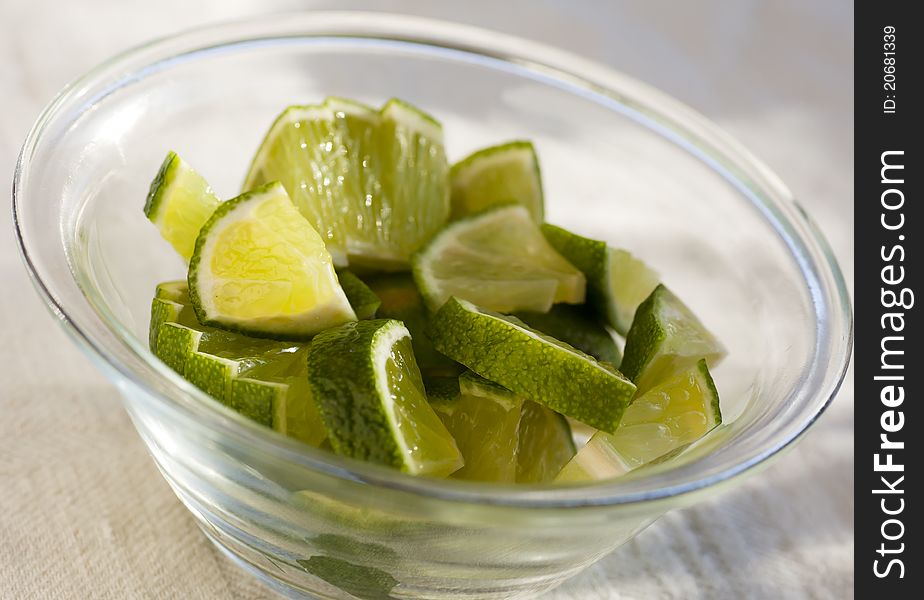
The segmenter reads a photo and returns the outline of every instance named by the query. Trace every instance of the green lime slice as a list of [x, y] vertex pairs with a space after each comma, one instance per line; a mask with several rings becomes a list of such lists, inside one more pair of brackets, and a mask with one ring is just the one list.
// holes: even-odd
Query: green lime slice
[[453, 165], [450, 172], [452, 212], [450, 219], [454, 220], [480, 212], [491, 206], [513, 202], [525, 206], [536, 223], [542, 223], [544, 216], [543, 193], [538, 159], [532, 143], [528, 141], [514, 141], [477, 151]]
[[415, 475], [445, 476], [462, 467], [462, 457], [453, 439], [429, 404], [413, 354], [409, 332], [401, 322], [393, 320], [365, 320], [346, 324], [317, 334], [311, 345], [308, 362], [308, 379], [313, 395], [318, 401], [333, 449], [338, 454], [392, 466]]
[[378, 317], [398, 320], [403, 322], [411, 334], [413, 349], [418, 366], [425, 378], [444, 376], [450, 376], [454, 382], [464, 368], [456, 362], [436, 351], [429, 336], [429, 313], [411, 275], [406, 273], [388, 273], [369, 277], [365, 280], [370, 289], [381, 301]]
[[186, 305], [190, 304], [187, 280], [179, 280], [164, 282], [157, 284], [155, 292], [155, 298], [167, 300]]
[[256, 154], [244, 185], [245, 190], [277, 179], [285, 186], [299, 210], [320, 233], [338, 266], [345, 266], [347, 262], [385, 268], [406, 268], [411, 255], [446, 223], [449, 213], [448, 167], [444, 154], [441, 128], [438, 122], [408, 104], [392, 99], [379, 112], [358, 103], [331, 97], [323, 106], [291, 106], [277, 118]]
[[659, 285], [638, 308], [633, 324], [626, 337], [625, 354], [621, 367], [623, 371], [638, 387], [639, 393], [643, 393], [679, 372], [690, 368], [704, 357], [713, 369], [726, 354], [724, 347], [705, 327], [685, 304], [664, 285]]
[[614, 434], [597, 432], [563, 469], [555, 481], [561, 482], [586, 481], [616, 477], [670, 455], [698, 440], [720, 424], [722, 420], [718, 394], [705, 360], [700, 360], [692, 367], [676, 375], [637, 398], [626, 411], [619, 427]]
[[185, 379], [211, 396], [224, 404], [228, 404], [231, 396], [232, 381], [237, 375], [240, 369], [240, 363], [235, 360], [219, 357], [199, 351], [190, 353], [187, 357], [183, 374]]
[[518, 430], [518, 442], [516, 472], [516, 483], [546, 483], [554, 480], [563, 467], [573, 458], [576, 452], [571, 430], [567, 418], [535, 402], [525, 401], [522, 407]]
[[149, 346], [152, 352], [157, 356], [158, 352], [157, 340], [160, 327], [163, 323], [178, 321], [183, 310], [184, 306], [180, 303], [158, 297], [156, 297], [152, 300], [150, 321], [149, 328]]
[[618, 367], [621, 361], [621, 353], [617, 344], [606, 328], [595, 315], [582, 306], [560, 304], [554, 305], [548, 313], [526, 312], [518, 312], [513, 315], [532, 328], [566, 343], [598, 359]]
[[184, 375], [188, 357], [197, 351], [203, 333], [176, 323], [167, 322], [160, 324], [158, 329], [155, 355], [169, 367], [181, 375]]
[[482, 309], [467, 301], [451, 297], [432, 318], [431, 325], [434, 345], [437, 350], [470, 368], [474, 372], [501, 385], [519, 395], [604, 431], [614, 432], [637, 387], [612, 366], [527, 326], [518, 319]]
[[358, 320], [374, 318], [381, 304], [380, 300], [375, 294], [362, 280], [349, 270], [342, 269], [337, 271], [338, 280]]
[[467, 300], [485, 308], [502, 312], [526, 311], [547, 312], [556, 301], [577, 304], [584, 302], [585, 276], [556, 252], [546, 241], [525, 207], [518, 205], [503, 205], [452, 223], [440, 232], [412, 261], [414, 277], [430, 309], [436, 311], [451, 295]]
[[157, 227], [161, 234], [185, 260], [189, 260], [193, 252], [199, 230], [211, 215], [220, 202], [204, 178], [186, 163], [174, 152], [169, 152], [151, 184], [144, 208], [145, 215]]
[[518, 427], [523, 399], [504, 388], [488, 381], [470, 372], [466, 372], [459, 379], [460, 393], [453, 398], [432, 402], [432, 406], [452, 435], [464, 459], [464, 466], [452, 474], [453, 478], [476, 481], [512, 483], [516, 480], [517, 466]]
[[281, 383], [271, 382], [242, 377], [237, 377], [231, 381], [231, 390], [228, 402], [230, 407], [243, 415], [267, 427], [274, 428], [274, 417], [278, 406], [283, 405], [286, 401], [288, 393], [288, 385]]
[[306, 339], [318, 332], [356, 318], [338, 281], [330, 257], [320, 236], [293, 206], [282, 185], [274, 182], [221, 204], [201, 229], [189, 267], [190, 295], [199, 323], [256, 336], [284, 339]]
[[627, 251], [610, 247], [604, 242], [583, 237], [553, 225], [542, 224], [542, 231], [546, 238], [557, 251], [586, 275], [588, 301], [609, 323], [620, 335], [625, 335], [630, 328], [636, 308], [648, 296], [658, 283], [660, 276]]
[[[151, 349], [187, 379], [244, 415], [281, 433], [318, 448], [326, 439], [327, 433], [307, 382], [307, 364], [308, 346], [304, 344], [260, 339], [199, 324], [190, 304], [185, 281], [159, 283], [152, 307], [150, 338], [158, 340], [163, 311], [159, 306], [163, 301], [172, 304], [170, 316], [180, 307], [179, 320], [166, 334], [170, 340], [162, 350], [154, 343]], [[203, 355], [196, 360], [208, 364], [216, 361], [219, 366], [197, 368], [197, 375], [187, 376], [186, 367], [189, 357], [197, 352]], [[222, 361], [229, 361], [236, 373], [231, 379], [230, 396], [222, 399], [225, 375], [221, 368]], [[163, 300], [166, 295], [184, 303]]]

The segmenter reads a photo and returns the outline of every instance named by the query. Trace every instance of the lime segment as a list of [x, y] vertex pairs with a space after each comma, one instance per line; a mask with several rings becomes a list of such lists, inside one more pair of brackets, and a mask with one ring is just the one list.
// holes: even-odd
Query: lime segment
[[556, 252], [546, 241], [524, 206], [504, 205], [452, 223], [440, 232], [412, 261], [414, 277], [430, 309], [436, 311], [451, 295], [467, 300], [485, 308], [501, 312], [528, 311], [547, 312], [556, 301], [576, 304], [584, 302], [585, 276]]
[[290, 106], [276, 119], [256, 155], [244, 184], [245, 189], [278, 180], [285, 186], [299, 210], [321, 235], [338, 266], [354, 263], [393, 269], [406, 267], [411, 255], [446, 223], [449, 213], [448, 167], [442, 145], [442, 132], [439, 123], [407, 103], [392, 99], [379, 112], [359, 103], [331, 97], [321, 106]]
[[380, 300], [370, 288], [358, 277], [350, 271], [346, 270], [339, 270], [337, 273], [339, 282], [357, 318], [361, 320], [374, 318], [381, 304]]
[[719, 397], [705, 360], [701, 360], [691, 368], [675, 376], [637, 398], [626, 411], [619, 427], [613, 435], [598, 431], [564, 468], [556, 479], [560, 482], [596, 480], [617, 477], [669, 454], [698, 440], [722, 422]]
[[308, 381], [317, 400], [335, 453], [395, 467], [412, 474], [438, 476], [445, 476], [462, 467], [462, 457], [453, 439], [429, 404], [413, 354], [409, 332], [402, 323], [392, 320], [367, 320], [347, 324], [319, 333], [312, 342], [308, 362]]
[[532, 329], [517, 319], [479, 308], [467, 301], [451, 298], [432, 318], [433, 343], [437, 350], [467, 366], [473, 371], [527, 399], [540, 403], [551, 409], [605, 431], [614, 432], [635, 391], [635, 386], [611, 365], [601, 362], [570, 346]]
[[157, 227], [161, 234], [186, 261], [191, 257], [199, 230], [211, 215], [220, 202], [203, 177], [194, 170], [175, 153], [169, 152], [151, 184], [144, 209], [145, 215]]
[[637, 307], [650, 293], [658, 283], [658, 275], [627, 251], [610, 247], [604, 242], [583, 237], [553, 225], [543, 223], [542, 232], [554, 248], [587, 276], [588, 301], [615, 330], [624, 336], [629, 330]]
[[522, 407], [518, 431], [518, 441], [516, 475], [516, 483], [546, 483], [552, 481], [575, 454], [575, 447], [570, 426], [565, 417], [535, 402], [525, 401]]
[[535, 222], [542, 223], [544, 214], [543, 193], [538, 158], [531, 142], [525, 141], [514, 141], [480, 150], [453, 165], [450, 172], [452, 209], [450, 217], [454, 220], [480, 212], [491, 206], [513, 202], [525, 206]]
[[434, 402], [433, 407], [455, 440], [464, 458], [464, 466], [452, 474], [453, 478], [477, 481], [512, 483], [516, 481], [517, 467], [518, 429], [523, 399], [502, 387], [487, 381], [469, 371], [459, 378], [460, 393], [454, 398]]
[[626, 338], [625, 355], [621, 366], [625, 374], [637, 384], [641, 394], [681, 371], [688, 369], [704, 357], [713, 369], [725, 355], [725, 348], [705, 327], [686, 305], [664, 285], [659, 285], [639, 307], [631, 328]]
[[320, 331], [357, 318], [338, 282], [330, 257], [319, 235], [293, 206], [281, 184], [267, 185], [223, 203], [201, 229], [189, 268], [190, 295], [199, 321], [204, 324], [258, 336], [291, 339], [305, 339]]

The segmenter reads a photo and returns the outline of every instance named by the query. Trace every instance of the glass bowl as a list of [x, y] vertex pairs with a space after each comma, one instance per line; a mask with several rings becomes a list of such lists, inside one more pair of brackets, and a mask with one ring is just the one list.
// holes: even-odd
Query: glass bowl
[[[783, 185], [758, 161], [699, 115], [645, 85], [577, 57], [541, 45], [469, 27], [407, 17], [356, 13], [304, 13], [209, 27], [163, 39], [120, 55], [66, 87], [41, 115], [22, 147], [13, 187], [14, 216], [22, 252], [36, 286], [57, 319], [121, 391], [128, 413], [165, 478], [215, 545], [267, 583], [290, 596], [309, 594], [322, 598], [525, 598], [550, 589], [604, 556], [670, 509], [696, 501], [777, 455], [810, 427], [838, 391], [851, 349], [851, 311], [844, 283], [826, 243]], [[145, 344], [149, 305], [156, 282], [183, 277], [186, 270], [141, 212], [148, 184], [168, 148], [176, 150], [205, 175], [223, 198], [237, 194], [251, 154], [276, 114], [287, 104], [315, 102], [332, 93], [377, 104], [395, 95], [419, 105], [443, 120], [451, 159], [478, 147], [520, 137], [534, 140], [542, 162], [550, 221], [631, 250], [650, 262], [725, 343], [731, 355], [715, 373], [727, 423], [682, 459], [639, 476], [570, 487], [492, 485], [420, 478], [308, 448], [248, 421], [199, 392], [153, 357]]]

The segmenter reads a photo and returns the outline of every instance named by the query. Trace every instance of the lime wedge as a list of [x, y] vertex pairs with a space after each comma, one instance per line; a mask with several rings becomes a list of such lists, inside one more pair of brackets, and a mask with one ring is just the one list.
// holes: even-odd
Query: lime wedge
[[350, 271], [341, 269], [337, 271], [338, 280], [348, 300], [356, 315], [357, 319], [370, 319], [375, 317], [377, 311], [381, 304], [380, 300], [370, 288], [358, 277]]
[[467, 371], [459, 379], [460, 393], [454, 398], [441, 400], [431, 403], [434, 409], [452, 435], [464, 459], [464, 466], [452, 474], [453, 478], [477, 481], [512, 483], [516, 481], [517, 467], [518, 429], [523, 399], [504, 388]]
[[173, 152], [169, 152], [151, 184], [144, 208], [145, 215], [157, 227], [161, 234], [185, 260], [189, 260], [193, 252], [197, 235], [201, 227], [209, 218], [220, 202], [211, 189], [205, 179]]
[[[288, 436], [318, 448], [326, 440], [327, 434], [306, 380], [308, 347], [304, 344], [260, 339], [199, 324], [190, 304], [185, 281], [159, 283], [152, 306], [151, 337], [156, 340], [163, 339], [159, 332], [163, 309], [158, 307], [161, 302], [171, 303], [171, 317], [179, 306], [179, 323], [172, 323], [166, 335], [168, 340], [162, 348], [155, 343], [152, 350], [188, 380], [241, 413]], [[226, 383], [223, 361], [234, 374], [230, 379], [230, 395], [222, 398]], [[194, 362], [207, 364], [187, 373], [190, 356], [201, 354]], [[163, 300], [164, 295], [175, 299], [179, 302]]]
[[176, 323], [167, 322], [161, 324], [158, 329], [155, 355], [172, 369], [181, 375], [184, 375], [188, 357], [197, 351], [203, 333]]
[[274, 416], [279, 406], [285, 404], [288, 392], [288, 386], [282, 383], [277, 383], [242, 377], [237, 377], [231, 381], [231, 392], [227, 403], [230, 407], [245, 416], [265, 426], [274, 428]]
[[687, 370], [704, 358], [713, 369], [726, 354], [724, 347], [704, 326], [686, 305], [663, 285], [658, 285], [645, 301], [639, 306], [631, 328], [626, 338], [625, 354], [621, 367], [623, 371], [638, 387], [639, 393], [643, 393], [681, 371]]
[[308, 362], [308, 379], [313, 395], [318, 401], [333, 449], [338, 454], [392, 466], [415, 475], [445, 476], [462, 467], [462, 457], [452, 437], [430, 406], [412, 350], [410, 335], [404, 324], [394, 320], [365, 320], [346, 324], [317, 334], [311, 345]]
[[451, 297], [433, 317], [431, 324], [434, 345], [437, 350], [470, 368], [474, 372], [509, 389], [518, 395], [605, 431], [615, 431], [623, 412], [635, 393], [635, 386], [616, 369], [566, 344], [532, 329], [518, 319], [482, 309], [467, 301]]
[[177, 322], [179, 319], [184, 307], [180, 303], [158, 297], [155, 297], [152, 301], [150, 322], [149, 329], [149, 347], [156, 357], [158, 353], [157, 339], [161, 324], [169, 322]]
[[450, 218], [454, 220], [479, 212], [494, 205], [514, 202], [525, 206], [536, 223], [542, 223], [544, 215], [544, 205], [539, 163], [532, 143], [528, 141], [514, 141], [477, 151], [452, 166], [450, 173], [452, 210]]
[[515, 316], [532, 328], [566, 343], [598, 359], [618, 367], [621, 360], [621, 353], [615, 341], [600, 320], [585, 307], [560, 304], [554, 305], [548, 313], [526, 312], [516, 312]]
[[504, 205], [450, 224], [437, 235], [412, 261], [414, 277], [430, 309], [436, 311], [451, 295], [467, 300], [485, 308], [501, 312], [528, 311], [547, 312], [556, 301], [577, 304], [584, 302], [585, 276], [556, 252], [546, 241], [524, 206]]
[[604, 242], [582, 237], [554, 225], [542, 224], [542, 231], [546, 238], [557, 251], [586, 275], [588, 288], [587, 293], [588, 301], [609, 323], [620, 334], [625, 335], [630, 328], [636, 308], [651, 292], [658, 283], [660, 277], [641, 261], [625, 250], [611, 248]]
[[167, 300], [186, 305], [190, 304], [187, 280], [179, 280], [164, 282], [157, 284], [155, 292], [155, 298]]
[[522, 407], [518, 430], [518, 442], [516, 472], [516, 483], [546, 483], [552, 481], [575, 454], [575, 447], [570, 426], [565, 417], [535, 402], [525, 401]]
[[366, 278], [366, 283], [382, 303], [377, 314], [382, 318], [396, 319], [403, 322], [411, 334], [414, 354], [419, 368], [425, 378], [439, 376], [451, 376], [454, 382], [464, 368], [454, 361], [436, 351], [429, 337], [429, 313], [411, 275], [404, 273], [389, 273]]
[[410, 255], [444, 225], [449, 215], [448, 167], [443, 149], [441, 126], [435, 120], [407, 104], [396, 100], [389, 101], [380, 112], [358, 103], [333, 97], [323, 105], [289, 107], [277, 118], [256, 154], [244, 185], [245, 190], [275, 180], [282, 182], [299, 210], [321, 235], [338, 266], [345, 266], [347, 262], [389, 268], [406, 268]]
[[722, 422], [719, 397], [705, 360], [700, 360], [691, 368], [676, 375], [637, 398], [626, 411], [618, 429], [611, 435], [598, 431], [563, 469], [555, 481], [561, 482], [594, 480], [617, 477], [674, 452], [698, 440]]
[[228, 404], [231, 396], [232, 379], [236, 377], [240, 369], [240, 363], [235, 360], [219, 357], [199, 351], [188, 354], [183, 374], [185, 379], [211, 396], [224, 404]]
[[305, 340], [320, 331], [356, 318], [338, 281], [324, 243], [317, 233], [293, 206], [281, 184], [273, 183], [249, 192], [223, 203], [201, 229], [189, 267], [190, 294], [198, 320], [204, 324], [257, 336]]

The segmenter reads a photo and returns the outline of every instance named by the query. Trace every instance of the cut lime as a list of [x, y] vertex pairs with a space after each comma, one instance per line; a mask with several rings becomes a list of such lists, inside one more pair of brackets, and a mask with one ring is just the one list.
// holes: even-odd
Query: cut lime
[[187, 281], [184, 279], [174, 281], [162, 282], [156, 286], [155, 294], [155, 298], [167, 300], [186, 305], [190, 304]]
[[413, 354], [409, 332], [403, 324], [394, 320], [365, 320], [346, 324], [320, 333], [312, 342], [308, 362], [308, 382], [320, 408], [334, 451], [339, 454], [392, 466], [412, 474], [445, 476], [462, 467], [462, 457], [453, 439], [429, 404]]
[[560, 482], [593, 480], [617, 477], [674, 452], [698, 440], [722, 422], [719, 397], [705, 360], [700, 360], [691, 368], [673, 377], [637, 398], [626, 411], [619, 427], [613, 435], [598, 431], [564, 468], [557, 478]]
[[366, 278], [366, 283], [382, 303], [377, 314], [382, 318], [396, 319], [403, 322], [411, 334], [414, 353], [418, 365], [424, 377], [451, 376], [453, 380], [464, 370], [462, 366], [435, 350], [428, 334], [429, 318], [428, 311], [411, 275], [404, 273], [389, 273]]
[[566, 343], [594, 357], [618, 367], [621, 360], [621, 353], [614, 339], [597, 317], [584, 307], [560, 304], [553, 306], [548, 313], [526, 312], [516, 312], [515, 316], [532, 328]]
[[625, 354], [621, 367], [623, 371], [638, 387], [638, 392], [643, 393], [679, 372], [688, 369], [704, 358], [713, 369], [725, 355], [725, 348], [703, 325], [687, 306], [663, 285], [658, 285], [645, 301], [639, 306], [631, 328], [626, 338]]
[[160, 327], [163, 323], [178, 321], [183, 310], [184, 306], [180, 303], [158, 297], [155, 297], [152, 301], [150, 322], [149, 327], [149, 347], [156, 357], [158, 354], [157, 340]]
[[452, 166], [450, 173], [452, 210], [450, 217], [454, 220], [479, 212], [494, 205], [514, 202], [525, 206], [536, 223], [542, 223], [544, 215], [543, 193], [538, 158], [530, 141], [514, 141], [477, 151]]
[[615, 368], [557, 340], [532, 329], [518, 319], [482, 309], [467, 301], [451, 297], [433, 317], [431, 324], [434, 345], [437, 350], [465, 365], [478, 374], [507, 388], [517, 394], [566, 415], [605, 431], [615, 431], [623, 412], [635, 393], [636, 387]]
[[436, 401], [431, 404], [455, 440], [464, 458], [464, 466], [452, 474], [453, 478], [477, 481], [512, 483], [516, 480], [517, 466], [518, 429], [523, 399], [504, 388], [488, 381], [470, 372], [466, 372], [459, 379], [460, 393], [453, 399]]
[[381, 304], [380, 300], [370, 288], [358, 277], [350, 271], [346, 270], [338, 270], [337, 273], [339, 282], [348, 300], [356, 315], [357, 319], [370, 319], [375, 317], [377, 311]]
[[[167, 302], [183, 308], [179, 314], [180, 324], [172, 323], [167, 335], [166, 347], [152, 346], [156, 354], [187, 379], [241, 413], [288, 436], [316, 447], [323, 443], [327, 434], [306, 380], [308, 347], [304, 344], [259, 339], [198, 324], [189, 302], [185, 282], [167, 282], [157, 286], [157, 296], [152, 305], [151, 337], [156, 340], [161, 338], [155, 325], [159, 322], [158, 302]], [[224, 360], [237, 373], [231, 380], [230, 396], [221, 398], [225, 377], [221, 367]], [[195, 360], [215, 368], [197, 368], [195, 374], [185, 372], [189, 357], [197, 353], [202, 355]], [[163, 301], [164, 295], [186, 303]]]
[[516, 205], [503, 205], [452, 223], [440, 232], [412, 261], [415, 280], [430, 309], [436, 311], [451, 295], [467, 300], [485, 308], [502, 312], [523, 310], [547, 312], [556, 301], [577, 304], [584, 302], [585, 276], [556, 252], [545, 239], [524, 206]]
[[174, 323], [167, 322], [160, 325], [157, 332], [156, 355], [160, 359], [172, 369], [181, 375], [184, 375], [188, 357], [197, 351], [200, 340], [202, 336], [202, 332]]
[[306, 339], [320, 331], [357, 318], [338, 282], [330, 257], [320, 236], [293, 206], [282, 185], [274, 182], [221, 204], [201, 230], [189, 268], [190, 295], [199, 321], [204, 324], [258, 336], [291, 339]]
[[604, 242], [582, 237], [554, 225], [542, 224], [542, 231], [546, 238], [557, 251], [587, 276], [587, 291], [588, 301], [609, 323], [620, 334], [625, 335], [630, 328], [636, 308], [651, 292], [658, 283], [660, 277], [641, 261], [625, 250], [611, 248]]
[[535, 402], [525, 401], [522, 407], [518, 431], [518, 442], [516, 472], [516, 483], [544, 483], [552, 481], [575, 454], [575, 447], [570, 426], [565, 417]]
[[280, 406], [286, 402], [288, 391], [288, 386], [282, 383], [270, 382], [241, 377], [232, 380], [228, 406], [245, 416], [265, 426], [274, 428], [274, 415]]
[[187, 262], [193, 252], [199, 230], [220, 203], [205, 179], [173, 152], [169, 152], [151, 184], [144, 208], [145, 215], [158, 229], [162, 235]]
[[406, 267], [409, 256], [445, 224], [449, 213], [448, 167], [443, 149], [441, 128], [438, 123], [411, 106], [393, 99], [379, 112], [358, 103], [331, 97], [323, 106], [291, 106], [277, 118], [256, 154], [244, 185], [245, 189], [278, 179], [285, 186], [299, 210], [320, 233], [339, 267], [354, 262], [394, 268]]
[[232, 381], [237, 375], [240, 369], [240, 363], [235, 360], [219, 357], [199, 351], [190, 353], [187, 357], [183, 374], [185, 379], [211, 396], [224, 404], [228, 404], [231, 396]]

